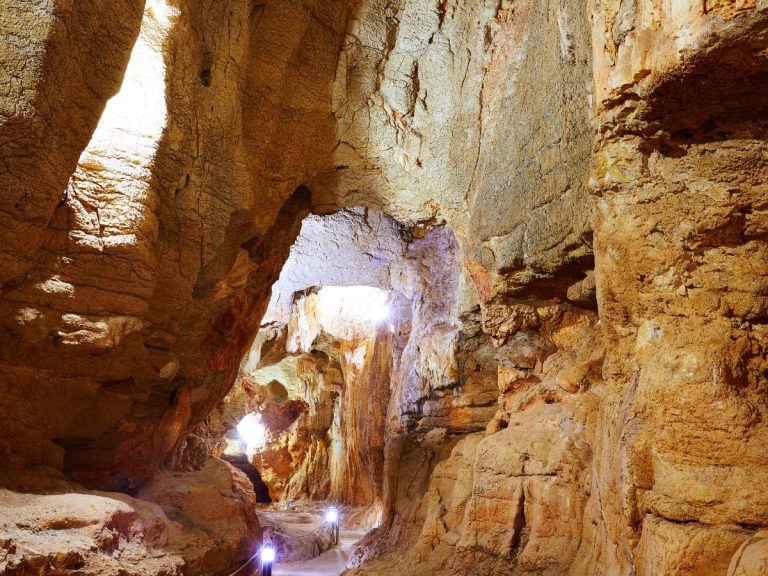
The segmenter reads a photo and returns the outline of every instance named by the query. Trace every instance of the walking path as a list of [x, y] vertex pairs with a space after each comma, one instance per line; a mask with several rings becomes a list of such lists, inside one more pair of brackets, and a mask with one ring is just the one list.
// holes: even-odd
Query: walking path
[[340, 546], [327, 551], [314, 559], [301, 562], [282, 564], [276, 564], [272, 572], [273, 576], [338, 576], [345, 567], [352, 547], [366, 532], [360, 532], [345, 531], [340, 534]]

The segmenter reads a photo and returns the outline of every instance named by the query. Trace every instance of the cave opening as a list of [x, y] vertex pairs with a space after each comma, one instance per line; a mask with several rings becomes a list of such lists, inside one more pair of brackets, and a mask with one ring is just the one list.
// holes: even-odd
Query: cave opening
[[[768, 359], [768, 2], [764, 0], [581, 0], [577, 1], [177, 0], [0, 0], [0, 297], [0, 574], [220, 576], [262, 572], [252, 560], [276, 564], [276, 576], [367, 575], [765, 576], [768, 569]], [[283, 565], [324, 551], [346, 559], [334, 571]], [[354, 550], [338, 543], [340, 529], [362, 535]]]
[[[484, 429], [496, 409], [495, 366], [457, 360], [456, 350], [471, 324], [475, 328], [476, 303], [468, 314], [462, 293], [469, 284], [462, 282], [457, 240], [446, 226], [414, 231], [380, 211], [356, 206], [328, 214], [306, 215], [276, 282], [256, 334], [242, 359], [234, 386], [207, 418], [205, 435], [212, 439], [213, 453], [246, 473], [253, 484], [259, 500], [257, 512], [266, 536], [276, 543], [278, 557], [285, 561], [304, 560], [334, 545], [326, 513], [330, 508], [339, 512], [341, 528], [356, 538], [386, 522], [388, 443], [394, 435], [405, 433], [425, 434], [439, 426], [444, 433]], [[464, 369], [471, 374], [472, 390], [459, 388]]]
[[[396, 320], [390, 307], [391, 292], [374, 287], [357, 285], [312, 287], [296, 293], [287, 325], [285, 342], [276, 342], [274, 337], [256, 343], [250, 354], [261, 354], [267, 344], [276, 347], [269, 356], [255, 360], [249, 357], [238, 383], [248, 400], [243, 408], [247, 412], [224, 435], [225, 446], [222, 457], [245, 472], [253, 482], [260, 502], [282, 504], [289, 508], [298, 500], [318, 501], [325, 498], [362, 505], [380, 506], [380, 501], [370, 495], [379, 491], [368, 485], [365, 498], [343, 493], [341, 475], [360, 473], [350, 465], [347, 445], [341, 435], [352, 435], [345, 410], [350, 406], [342, 402], [345, 394], [354, 395], [350, 388], [371, 384], [388, 389], [392, 356], [388, 355], [375, 365], [373, 354], [381, 354], [380, 348], [390, 343]], [[384, 420], [379, 418], [372, 433], [383, 437]], [[270, 336], [275, 334], [275, 317], [269, 323]], [[382, 334], [386, 335], [385, 344], [381, 343]], [[381, 479], [374, 476], [371, 480], [378, 483]], [[261, 479], [266, 474], [268, 484]]]
[[215, 440], [213, 453], [243, 471], [255, 486], [261, 522], [280, 543], [278, 556], [298, 561], [333, 545], [323, 528], [326, 509], [339, 507], [343, 528], [363, 532], [379, 524], [384, 506], [384, 449], [390, 423], [390, 400], [398, 363], [409, 339], [419, 267], [407, 248], [411, 239], [407, 230], [383, 212], [357, 207], [325, 215], [308, 214], [272, 289], [270, 300], [253, 341], [242, 360], [235, 385], [207, 419], [207, 435]]

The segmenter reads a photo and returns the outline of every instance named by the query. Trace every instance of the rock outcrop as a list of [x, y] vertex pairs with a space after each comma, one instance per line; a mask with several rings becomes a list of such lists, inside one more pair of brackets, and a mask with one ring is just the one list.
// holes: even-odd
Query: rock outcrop
[[260, 511], [258, 515], [265, 532], [265, 538], [271, 542], [281, 563], [299, 562], [313, 558], [335, 546], [335, 530], [322, 516], [308, 512], [281, 512]]
[[199, 473], [164, 473], [158, 476], [136, 497], [115, 493], [91, 491], [45, 473], [2, 479], [15, 490], [0, 489], [0, 573], [10, 575], [44, 574], [71, 575], [79, 574], [137, 576], [211, 575], [228, 573], [234, 562], [244, 562], [254, 553], [259, 524], [254, 511], [255, 500], [251, 486], [242, 474], [221, 460], [209, 460]]
[[597, 291], [607, 350], [604, 374], [611, 391], [601, 411], [590, 516], [600, 520], [576, 564], [593, 573], [598, 565], [617, 573], [724, 574], [737, 548], [767, 520], [760, 511], [766, 509], [755, 483], [766, 474], [763, 318], [762, 274], [754, 269], [765, 249], [761, 198], [765, 185], [765, 102], [760, 95], [745, 108], [746, 93], [764, 94], [768, 13], [760, 4], [707, 2], [680, 10], [652, 10], [649, 3], [640, 3], [631, 10], [595, 2], [596, 93], [601, 128], [593, 165], [594, 191], [599, 195], [595, 238]]

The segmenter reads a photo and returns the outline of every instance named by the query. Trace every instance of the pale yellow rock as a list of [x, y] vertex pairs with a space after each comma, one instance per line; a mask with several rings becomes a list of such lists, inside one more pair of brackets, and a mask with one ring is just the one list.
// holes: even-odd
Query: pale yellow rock
[[744, 542], [734, 555], [728, 569], [727, 576], [756, 576], [768, 573], [768, 534], [764, 531], [759, 531]]

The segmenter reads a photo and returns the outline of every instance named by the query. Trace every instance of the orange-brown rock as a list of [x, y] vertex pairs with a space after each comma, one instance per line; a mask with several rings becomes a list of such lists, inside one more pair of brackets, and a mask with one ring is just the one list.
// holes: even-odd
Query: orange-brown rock
[[576, 565], [584, 573], [602, 570], [619, 574], [725, 574], [737, 548], [766, 523], [764, 498], [755, 486], [766, 473], [764, 366], [764, 280], [754, 267], [765, 251], [762, 200], [766, 179], [764, 82], [767, 11], [753, 3], [715, 3], [654, 11], [645, 1], [631, 7], [611, 2], [594, 2], [595, 80], [601, 130], [593, 164], [594, 186], [599, 197], [595, 239], [597, 292], [607, 349], [604, 372], [610, 391], [601, 410], [590, 511], [592, 530], [587, 535]]
[[90, 491], [54, 476], [36, 474], [3, 478], [5, 483], [13, 486], [13, 490], [0, 489], [0, 573], [9, 575], [46, 574], [68, 575], [83, 574], [146, 576], [207, 575], [226, 574], [234, 562], [243, 562], [254, 553], [259, 524], [254, 511], [255, 500], [252, 487], [241, 473], [220, 460], [209, 460], [199, 473], [163, 473], [144, 488], [138, 498], [116, 493]]
[[[243, 477], [210, 458], [239, 442], [234, 430], [245, 414], [258, 414], [265, 428], [263, 445], [246, 449], [275, 500], [327, 499], [357, 504], [382, 523], [360, 543], [349, 564], [356, 574], [458, 574], [582, 576], [757, 576], [768, 565], [768, 423], [766, 394], [768, 207], [768, 5], [765, 0], [556, 0], [126, 0], [0, 0], [0, 487], [0, 570], [10, 573], [223, 574], [257, 537], [253, 495]], [[373, 301], [338, 297], [352, 288], [373, 289]], [[384, 301], [388, 321], [360, 321]], [[323, 314], [329, 294], [344, 304]]]

